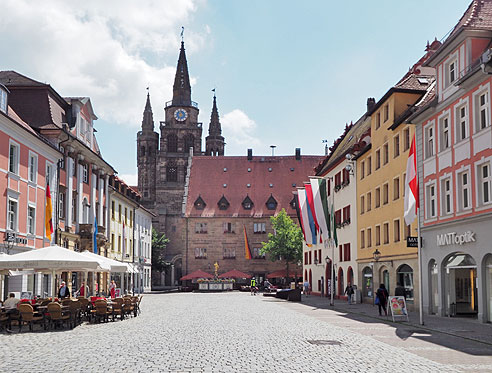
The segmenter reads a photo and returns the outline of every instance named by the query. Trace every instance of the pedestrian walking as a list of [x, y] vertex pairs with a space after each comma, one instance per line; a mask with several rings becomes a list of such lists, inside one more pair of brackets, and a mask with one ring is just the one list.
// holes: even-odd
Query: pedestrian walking
[[379, 311], [379, 315], [382, 316], [382, 309], [383, 309], [386, 316], [387, 316], [387, 302], [389, 294], [384, 284], [380, 284], [380, 285], [376, 293], [375, 304], [379, 305], [378, 306]]
[[304, 289], [304, 293], [307, 297], [309, 294], [310, 285], [308, 280], [305, 280], [303, 284]]
[[256, 290], [257, 292], [256, 284], [256, 280], [254, 276], [251, 280], [250, 288], [251, 290], [251, 295], [257, 296], [256, 295]]
[[352, 287], [351, 282], [348, 282], [348, 284], [345, 290], [344, 294], [348, 294], [347, 295], [348, 304], [351, 305], [352, 303], [352, 299], [354, 292], [353, 285]]

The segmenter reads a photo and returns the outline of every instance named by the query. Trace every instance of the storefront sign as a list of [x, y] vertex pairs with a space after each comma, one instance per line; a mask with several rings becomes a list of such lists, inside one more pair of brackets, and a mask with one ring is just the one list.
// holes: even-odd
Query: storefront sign
[[395, 317], [404, 317], [408, 320], [408, 313], [405, 300], [405, 297], [401, 296], [390, 296], [388, 300], [389, 307], [391, 311], [393, 321], [395, 321]]
[[457, 232], [453, 232], [437, 235], [437, 246], [456, 245], [461, 245], [472, 242], [476, 242], [475, 236], [475, 232], [468, 231], [462, 234], [457, 234]]
[[[418, 246], [418, 237], [408, 236], [407, 239], [407, 247], [412, 247], [417, 248]], [[422, 243], [423, 241], [421, 236], [421, 246], [423, 246]]]

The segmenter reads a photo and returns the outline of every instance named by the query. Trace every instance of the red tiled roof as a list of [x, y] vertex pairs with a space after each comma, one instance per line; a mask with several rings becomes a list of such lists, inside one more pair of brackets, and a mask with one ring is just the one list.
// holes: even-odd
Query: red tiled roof
[[466, 29], [481, 30], [492, 30], [492, 0], [473, 0], [463, 15], [455, 26], [449, 36], [451, 36], [458, 32], [462, 28]]
[[40, 87], [44, 87], [42, 86], [48, 87], [48, 84], [39, 82], [33, 79], [27, 77], [15, 71], [9, 70], [11, 71], [0, 71], [0, 78], [3, 83], [7, 86], [18, 86], [31, 87], [35, 86]]
[[[246, 156], [194, 156], [192, 161], [185, 216], [190, 217], [211, 217], [215, 216], [252, 217], [272, 216], [284, 207], [289, 215], [295, 215], [295, 210], [291, 208], [289, 204], [293, 198], [293, 191], [298, 187], [303, 186], [303, 182], [308, 181], [308, 176], [314, 175], [314, 167], [325, 157], [304, 155], [297, 161], [294, 156], [254, 156], [250, 162]], [[266, 203], [270, 196], [274, 197], [277, 202], [277, 210], [267, 210]], [[231, 205], [225, 210], [219, 210], [218, 203], [223, 195]], [[253, 207], [249, 211], [243, 208], [242, 203], [247, 195], [253, 202]], [[202, 210], [197, 209], [193, 204], [200, 196], [207, 206]]]

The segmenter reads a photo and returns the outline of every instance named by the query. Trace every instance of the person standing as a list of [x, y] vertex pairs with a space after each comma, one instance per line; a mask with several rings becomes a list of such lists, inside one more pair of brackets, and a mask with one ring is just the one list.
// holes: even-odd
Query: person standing
[[308, 280], [305, 280], [303, 284], [304, 289], [304, 293], [307, 297], [309, 294], [310, 284]]
[[110, 296], [113, 300], [116, 296], [116, 285], [114, 280], [112, 280], [109, 287], [110, 292]]
[[348, 304], [351, 305], [352, 303], [352, 297], [354, 293], [354, 290], [352, 284], [351, 286], [351, 282], [348, 282], [348, 284], [345, 290], [344, 294], [348, 294], [347, 295]]
[[66, 298], [70, 298], [70, 291], [65, 281], [62, 281], [61, 286], [59, 289], [58, 294], [58, 298], [62, 299]]
[[384, 284], [380, 284], [380, 285], [376, 293], [376, 299], [375, 301], [378, 306], [379, 311], [379, 315], [382, 316], [382, 309], [383, 309], [386, 316], [387, 316], [387, 302], [389, 294]]
[[89, 287], [84, 283], [86, 282], [82, 282], [82, 284], [79, 290], [79, 295], [84, 297], [87, 298], [89, 294]]
[[254, 276], [251, 280], [250, 288], [251, 290], [251, 295], [256, 295], [256, 280]]

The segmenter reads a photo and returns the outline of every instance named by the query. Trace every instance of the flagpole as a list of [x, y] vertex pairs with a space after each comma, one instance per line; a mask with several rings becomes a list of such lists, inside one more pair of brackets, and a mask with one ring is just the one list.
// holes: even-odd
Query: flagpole
[[417, 227], [418, 241], [418, 257], [419, 279], [419, 319], [420, 325], [424, 325], [423, 310], [423, 278], [421, 258], [422, 258], [421, 249], [421, 236], [420, 213], [420, 208], [418, 208], [417, 219], [417, 223], [418, 223]]
[[330, 271], [331, 281], [331, 289], [330, 302], [330, 306], [334, 306], [334, 293], [335, 289], [334, 272], [334, 249], [335, 245], [333, 241], [332, 243], [332, 258]]

